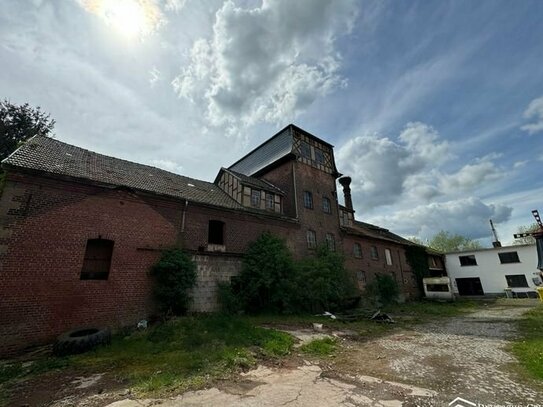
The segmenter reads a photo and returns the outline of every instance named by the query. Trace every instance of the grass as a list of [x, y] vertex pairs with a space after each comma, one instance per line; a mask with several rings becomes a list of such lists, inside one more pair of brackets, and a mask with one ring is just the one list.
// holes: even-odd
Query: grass
[[312, 356], [320, 356], [320, 357], [333, 355], [337, 349], [338, 345], [336, 339], [328, 337], [328, 338], [317, 339], [313, 340], [306, 344], [300, 347], [301, 351]]
[[518, 322], [518, 327], [522, 338], [516, 341], [512, 347], [513, 352], [517, 357], [522, 365], [532, 377], [539, 379], [543, 379], [543, 304], [526, 313]]
[[223, 377], [229, 373], [254, 366], [259, 358], [281, 357], [289, 353], [295, 340], [287, 334], [268, 329], [258, 327], [239, 318], [214, 315], [212, 316], [179, 318], [145, 332], [136, 332], [128, 337], [115, 337], [110, 346], [100, 348], [95, 351], [71, 358], [75, 366], [111, 371], [124, 378], [128, 379], [137, 393], [143, 394], [200, 388], [215, 378]]

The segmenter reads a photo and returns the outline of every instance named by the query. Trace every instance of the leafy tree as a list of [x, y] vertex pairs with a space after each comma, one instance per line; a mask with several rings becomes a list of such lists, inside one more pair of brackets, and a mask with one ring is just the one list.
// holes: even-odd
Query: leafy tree
[[430, 272], [429, 274], [428, 256], [426, 252], [426, 248], [420, 245], [418, 246], [410, 246], [406, 247], [406, 259], [412, 270], [415, 275], [417, 283], [421, 292], [423, 292], [423, 278], [429, 277]]
[[242, 270], [239, 277], [239, 289], [246, 311], [251, 312], [267, 311], [274, 312], [283, 312], [288, 311], [292, 308], [291, 299], [295, 290], [294, 265], [291, 253], [287, 247], [285, 241], [267, 232], [250, 244], [243, 260]]
[[16, 105], [6, 100], [0, 101], [0, 161], [8, 156], [23, 142], [36, 135], [50, 136], [54, 126], [55, 120], [51, 119], [49, 114], [44, 113], [39, 107], [35, 108], [26, 103], [22, 105]]
[[366, 288], [366, 292], [371, 296], [375, 298], [383, 305], [388, 305], [393, 303], [397, 301], [400, 293], [399, 287], [397, 283], [391, 275], [385, 274], [376, 274], [374, 279]]
[[162, 311], [166, 314], [183, 315], [188, 309], [191, 301], [190, 292], [196, 282], [196, 265], [188, 254], [178, 248], [173, 248], [163, 252], [158, 262], [153, 265], [150, 272], [155, 281], [154, 289], [154, 293]]
[[297, 265], [298, 290], [297, 291], [298, 309], [306, 311], [317, 312], [325, 310], [336, 310], [341, 308], [346, 300], [356, 295], [355, 283], [344, 266], [344, 259], [342, 255], [336, 252], [331, 251], [325, 246], [320, 246], [317, 250], [315, 257], [307, 258], [300, 261]]
[[415, 236], [412, 236], [407, 238], [408, 240], [418, 245], [422, 246], [426, 246], [426, 243], [421, 239]]
[[[539, 230], [539, 226], [536, 222], [532, 223], [532, 224], [524, 226], [520, 226], [517, 231], [517, 233], [529, 233], [534, 232]], [[526, 236], [528, 237], [516, 238], [513, 242], [513, 244], [516, 245], [531, 244], [535, 244], [535, 239], [531, 236]]]
[[483, 248], [479, 242], [458, 234], [452, 234], [449, 232], [442, 230], [430, 239], [428, 246], [442, 253], [456, 251], [462, 251], [478, 249]]

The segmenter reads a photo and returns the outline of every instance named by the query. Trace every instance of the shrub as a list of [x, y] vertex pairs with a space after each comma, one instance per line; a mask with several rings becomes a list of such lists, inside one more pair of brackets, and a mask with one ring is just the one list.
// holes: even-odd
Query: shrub
[[291, 254], [283, 240], [267, 232], [253, 242], [249, 246], [243, 261], [242, 270], [239, 277], [240, 290], [239, 294], [246, 311], [255, 313], [263, 311], [274, 312], [283, 312], [292, 310], [291, 300], [295, 289], [295, 280], [293, 276], [294, 268]]
[[186, 313], [190, 304], [191, 300], [189, 292], [196, 283], [196, 266], [188, 254], [179, 249], [173, 248], [163, 252], [158, 262], [153, 265], [151, 269], [151, 274], [155, 280], [154, 293], [162, 311], [168, 314], [180, 315]]
[[222, 312], [228, 315], [233, 315], [239, 313], [243, 308], [243, 304], [238, 294], [234, 292], [234, 289], [230, 283], [224, 282], [220, 282], [218, 285], [218, 301]]
[[390, 275], [384, 274], [376, 274], [374, 281], [369, 284], [366, 289], [367, 293], [375, 298], [384, 305], [387, 305], [397, 301], [399, 294], [399, 288], [397, 282]]
[[326, 246], [322, 246], [317, 249], [316, 257], [303, 259], [297, 265], [298, 270], [297, 275], [299, 289], [297, 293], [299, 308], [301, 310], [313, 312], [320, 312], [324, 310], [337, 310], [342, 308], [344, 301], [356, 295], [355, 285], [344, 266], [344, 259], [342, 255], [336, 252], [332, 252]]

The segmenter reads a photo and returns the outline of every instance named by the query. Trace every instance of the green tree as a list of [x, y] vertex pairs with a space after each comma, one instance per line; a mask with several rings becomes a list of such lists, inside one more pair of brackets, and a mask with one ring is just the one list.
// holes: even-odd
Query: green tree
[[265, 232], [255, 241], [250, 244], [243, 260], [242, 269], [239, 278], [239, 294], [247, 312], [257, 312], [261, 311], [276, 312], [283, 312], [291, 310], [292, 306], [291, 299], [295, 290], [294, 263], [290, 252], [284, 240]]
[[[535, 232], [539, 230], [539, 226], [538, 224], [534, 222], [534, 223], [524, 226], [520, 226], [517, 231], [517, 233], [528, 233]], [[531, 244], [535, 244], [535, 239], [531, 236], [526, 236], [528, 237], [516, 238], [513, 242], [513, 244], [516, 245]]]
[[36, 135], [50, 136], [54, 127], [55, 121], [51, 119], [49, 114], [44, 113], [39, 107], [35, 108], [26, 103], [22, 105], [16, 105], [6, 100], [0, 101], [0, 161], [4, 159], [8, 156], [23, 142]]
[[154, 293], [162, 311], [166, 314], [182, 315], [188, 310], [191, 300], [190, 291], [194, 286], [196, 282], [196, 265], [188, 254], [178, 248], [173, 248], [163, 252], [159, 260], [152, 267], [150, 272], [155, 281], [154, 288]]
[[482, 246], [479, 242], [458, 234], [452, 234], [449, 232], [442, 230], [431, 238], [428, 244], [429, 247], [433, 249], [443, 253], [457, 251], [462, 251], [478, 249], [482, 248]]

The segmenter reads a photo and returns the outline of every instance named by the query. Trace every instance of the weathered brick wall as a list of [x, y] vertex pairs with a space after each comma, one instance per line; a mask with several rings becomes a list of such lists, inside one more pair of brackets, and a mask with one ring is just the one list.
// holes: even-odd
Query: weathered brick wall
[[193, 302], [190, 309], [195, 312], [211, 312], [219, 310], [219, 306], [217, 294], [219, 282], [230, 282], [231, 277], [239, 274], [241, 270], [242, 258], [237, 256], [218, 254], [198, 254], [193, 256], [193, 258], [197, 265], [197, 283], [193, 290], [192, 296]]

